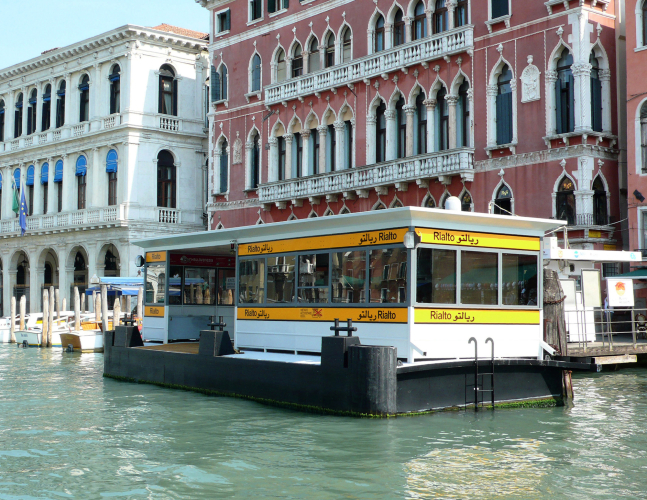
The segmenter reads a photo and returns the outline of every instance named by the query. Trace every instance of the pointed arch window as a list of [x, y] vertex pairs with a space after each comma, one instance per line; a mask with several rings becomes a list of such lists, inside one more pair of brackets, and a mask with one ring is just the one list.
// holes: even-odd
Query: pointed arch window
[[42, 106], [41, 129], [42, 133], [50, 129], [51, 123], [51, 115], [52, 87], [49, 83], [45, 88], [42, 98]]
[[598, 60], [595, 56], [593, 52], [591, 52], [589, 62], [592, 66], [590, 78], [591, 90], [591, 107], [592, 129], [598, 132], [602, 132], [602, 86], [599, 74], [600, 69]]
[[291, 70], [293, 78], [301, 76], [303, 73], [303, 60], [302, 49], [301, 45], [297, 43], [293, 50], [292, 63]]
[[23, 95], [21, 92], [18, 96], [15, 107], [16, 107], [14, 117], [15, 122], [14, 123], [14, 137], [17, 138], [22, 135], [22, 127], [23, 105]]
[[277, 138], [278, 140], [278, 179], [276, 179], [280, 181], [285, 180], [286, 170], [286, 143], [285, 138], [281, 136]]
[[573, 58], [569, 51], [565, 47], [557, 64], [557, 69], [558, 77], [555, 83], [556, 121], [558, 134], [573, 132], [575, 127], [574, 92], [574, 80], [572, 70]]
[[383, 102], [377, 107], [376, 114], [376, 164], [385, 161], [386, 151], [386, 119], [385, 115], [386, 111], [386, 106]]
[[33, 89], [30, 95], [28, 104], [27, 127], [27, 135], [33, 134], [36, 130], [37, 120], [36, 122], [37, 112], [37, 90]]
[[326, 68], [334, 66], [335, 62], [335, 38], [333, 33], [331, 32], [328, 36], [326, 40], [325, 57], [325, 66]]
[[252, 174], [251, 178], [252, 184], [252, 189], [256, 189], [260, 183], [260, 153], [261, 155], [260, 147], [260, 138], [258, 133], [255, 133], [252, 142], [252, 150], [251, 152], [252, 156], [251, 160]]
[[374, 40], [374, 52], [379, 52], [384, 50], [385, 26], [384, 18], [381, 14], [376, 21], [375, 27]]
[[89, 120], [89, 97], [90, 81], [88, 75], [84, 75], [78, 87], [79, 91], [80, 108], [79, 109], [79, 122], [85, 122]]
[[175, 71], [170, 66], [165, 64], [160, 68], [159, 75], [159, 104], [158, 109], [159, 113], [168, 115], [177, 116], [177, 102], [178, 94], [177, 81], [175, 78]]
[[227, 141], [223, 139], [220, 150], [220, 163], [219, 167], [220, 171], [220, 193], [226, 193], [228, 189], [228, 155], [227, 151], [228, 145]]
[[507, 64], [505, 63], [497, 80], [496, 115], [496, 133], [498, 146], [499, 145], [512, 143], [513, 132], [512, 113], [513, 109], [511, 80], [512, 82], [512, 72]]
[[117, 205], [117, 190], [118, 160], [118, 154], [116, 150], [112, 149], [108, 153], [106, 159], [106, 170], [108, 177], [108, 205], [113, 206]]
[[396, 128], [397, 126], [396, 135], [397, 133], [396, 141], [397, 149], [396, 153], [398, 158], [404, 158], [406, 155], [406, 140], [407, 136], [406, 125], [406, 114], [404, 109], [405, 101], [401, 94], [399, 99], [396, 103]]
[[497, 191], [496, 195], [494, 209], [492, 213], [502, 215], [512, 215], [512, 193], [510, 188], [507, 184], [503, 183]]
[[438, 150], [441, 151], [449, 149], [449, 115], [448, 104], [446, 101], [446, 90], [443, 86], [437, 93], [437, 106], [436, 108], [438, 128]]
[[415, 154], [423, 154], [427, 152], [427, 109], [424, 103], [425, 97], [421, 91], [416, 98], [416, 122], [417, 128], [415, 137], [416, 141], [416, 149]]
[[342, 36], [342, 63], [349, 62], [352, 58], [352, 48], [351, 31], [349, 27], [345, 27]]
[[308, 50], [309, 51], [308, 58], [308, 72], [311, 73], [320, 70], [320, 57], [318, 45], [318, 41], [314, 36], [310, 43]]
[[62, 127], [65, 123], [65, 111], [66, 89], [66, 80], [61, 80], [57, 93], [56, 112], [56, 128]]
[[286, 66], [285, 53], [283, 49], [279, 49], [276, 58], [276, 81], [279, 82], [286, 80]]
[[261, 88], [261, 59], [259, 55], [255, 54], [252, 60], [251, 77], [251, 92], [259, 92]]
[[327, 171], [333, 172], [337, 170], [336, 139], [336, 132], [335, 128], [333, 124], [329, 124], [327, 127], [326, 138], [326, 155]]
[[593, 192], [593, 225], [608, 225], [607, 202], [607, 195], [602, 178], [598, 175], [595, 179], [592, 186]]
[[169, 151], [163, 150], [158, 154], [157, 161], [157, 207], [176, 208], [176, 168], [172, 154]]
[[429, 194], [428, 194], [423, 201], [423, 205], [422, 206], [426, 208], [436, 208], [436, 205], [433, 197]]
[[422, 0], [420, 0], [416, 6], [414, 12], [413, 29], [412, 36], [413, 40], [418, 40], [427, 37], [427, 19], [424, 4]]
[[5, 112], [6, 112], [4, 100], [0, 100], [0, 142], [4, 142], [5, 138], [5, 132], [4, 134], [5, 124]]
[[303, 157], [303, 138], [301, 133], [294, 133], [292, 159], [292, 171], [294, 177], [299, 178], [303, 176]]
[[459, 96], [457, 115], [458, 125], [457, 130], [459, 135], [457, 143], [458, 142], [459, 147], [470, 147], [470, 107], [468, 90], [469, 92], [469, 83], [465, 80], [461, 85], [458, 92]]
[[556, 215], [558, 220], [566, 220], [569, 225], [574, 225], [576, 217], [576, 208], [574, 190], [574, 185], [571, 179], [564, 175], [558, 186], [558, 189], [556, 197]]
[[470, 193], [466, 190], [461, 197], [460, 202], [461, 200], [461, 211], [470, 212], [472, 211], [472, 207], [473, 201]]
[[393, 33], [393, 45], [394, 47], [405, 43], [405, 24], [402, 10], [398, 9], [396, 13], [394, 18]]
[[436, 0], [435, 5], [435, 10], [433, 15], [433, 19], [434, 35], [445, 31], [448, 29], [448, 10], [446, 4], [446, 0]]
[[353, 168], [353, 161], [354, 139], [353, 128], [351, 120], [345, 120], [344, 123], [344, 144], [346, 156], [346, 168]]
[[310, 129], [310, 148], [311, 152], [310, 159], [310, 170], [309, 175], [313, 175], [319, 173], [319, 152], [320, 145], [319, 134], [317, 128]]
[[456, 5], [454, 13], [455, 19], [455, 25], [454, 23], [455, 28], [461, 27], [467, 24], [467, 16], [468, 0], [459, 0]]

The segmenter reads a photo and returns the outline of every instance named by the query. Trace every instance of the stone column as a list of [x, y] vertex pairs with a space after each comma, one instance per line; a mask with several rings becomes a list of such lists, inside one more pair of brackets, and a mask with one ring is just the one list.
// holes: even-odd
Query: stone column
[[354, 168], [356, 165], [356, 146], [355, 148], [357, 134], [356, 121], [355, 117], [350, 120], [351, 124], [351, 127], [353, 140], [349, 146], [352, 150], [351, 155], [351, 164], [348, 168]]
[[397, 135], [396, 112], [394, 109], [388, 109], [385, 111], [386, 127], [386, 151], [385, 158], [387, 161], [395, 159], [397, 154]]
[[447, 95], [445, 99], [448, 104], [449, 136], [449, 149], [455, 149], [457, 146], [457, 105], [459, 97], [455, 95]]
[[[50, 112], [50, 129], [56, 129], [56, 119], [57, 97], [57, 87], [56, 89], [57, 84], [56, 79], [53, 78], [48, 81], [51, 85]], [[48, 141], [51, 140], [51, 135], [48, 135]]]
[[366, 116], [366, 164], [368, 165], [375, 164], [376, 162], [377, 140], [376, 135], [376, 126], [377, 120], [376, 116], [372, 115]]
[[294, 134], [288, 133], [290, 134], [284, 134], [283, 138], [285, 141], [286, 154], [285, 155], [285, 179], [289, 179], [293, 178], [292, 165], [292, 147], [294, 138]]
[[368, 53], [370, 54], [374, 54], [375, 52], [375, 38], [374, 40], [375, 35], [375, 31], [372, 29], [368, 29], [367, 31], [367, 35]]
[[213, 177], [213, 185], [212, 183], [213, 190], [209, 194], [210, 197], [212, 193], [221, 193], [220, 179], [220, 175], [221, 149], [219, 148], [213, 150], [212, 155], [212, 159], [213, 159], [209, 174], [209, 175]]
[[406, 15], [403, 19], [405, 23], [405, 42], [409, 42], [413, 40], [412, 27], [412, 18]]
[[38, 256], [35, 250], [28, 255], [29, 261], [29, 281], [30, 291], [29, 296], [30, 306], [28, 312], [31, 313], [41, 312], [41, 307], [40, 307], [42, 292], [39, 283], [39, 275], [44, 274], [44, 269], [40, 274], [38, 267]]
[[422, 103], [426, 106], [427, 112], [427, 152], [430, 153], [435, 151], [435, 110], [437, 103], [437, 99], [425, 99]]
[[390, 23], [386, 23], [385, 21], [384, 30], [384, 48], [385, 50], [389, 49], [393, 47], [393, 25]]
[[457, 2], [457, 0], [449, 0], [446, 2], [446, 6], [448, 11], [448, 29], [450, 30], [455, 28], [455, 18], [454, 14]]
[[326, 173], [326, 145], [327, 125], [321, 125], [317, 127], [317, 131], [319, 135], [319, 172], [315, 173]]
[[[118, 163], [117, 182], [117, 205], [128, 203], [138, 202], [141, 205], [156, 206], [157, 202], [157, 194], [155, 189], [149, 196], [152, 195], [152, 204], [148, 200], [142, 203], [142, 199], [141, 192], [136, 185], [135, 180], [135, 171], [137, 167], [138, 149], [138, 144], [125, 141], [122, 144], [122, 149], [119, 155]], [[181, 190], [181, 183], [176, 193], [177, 208], [180, 208]], [[107, 189], [106, 192], [98, 197], [105, 207], [107, 203]], [[178, 178], [179, 176], [180, 161], [174, 163], [178, 170]], [[157, 169], [155, 162], [154, 175], [156, 175]], [[99, 189], [101, 189], [101, 181], [99, 181]]]
[[63, 186], [62, 193], [63, 197], [62, 204], [62, 212], [70, 212], [78, 209], [77, 203], [78, 199], [77, 186], [75, 175], [75, 163], [69, 155], [65, 154], [62, 155], [63, 163]]
[[549, 70], [545, 72], [546, 112], [546, 135], [548, 136], [556, 134], [556, 114], [555, 107], [556, 103], [555, 86], [558, 76], [557, 72], [553, 70]]
[[512, 93], [512, 144], [518, 144], [517, 119], [517, 100], [517, 82], [516, 77], [510, 81], [510, 85]]
[[[67, 302], [69, 303], [69, 288], [74, 279], [74, 266], [68, 267], [65, 264], [67, 263], [68, 253], [66, 249], [65, 249], [59, 253], [59, 280], [58, 285], [61, 304], [64, 298], [67, 298]], [[74, 260], [72, 257], [72, 263]]]
[[90, 79], [89, 102], [90, 109], [89, 110], [89, 131], [100, 130], [100, 116], [101, 118], [100, 104], [101, 100], [110, 96], [104, 95], [103, 82], [101, 75], [102, 63], [95, 63], [93, 66], [93, 74]]
[[301, 176], [304, 177], [308, 176], [310, 169], [309, 161], [310, 155], [310, 136], [311, 132], [310, 129], [302, 129], [300, 133], [301, 133], [302, 143], [302, 156], [301, 163], [302, 167], [301, 172]]
[[57, 212], [57, 187], [53, 181], [55, 173], [55, 163], [52, 158], [48, 158], [48, 182], [47, 186], [48, 192], [48, 197], [47, 214], [52, 214]]
[[[15, 89], [10, 89], [6, 95], [7, 97], [5, 101], [5, 142], [11, 141], [14, 137], [15, 107]], [[8, 304], [5, 304], [5, 310], [8, 306], [9, 308]]]
[[268, 182], [274, 182], [278, 180], [278, 141], [277, 137], [270, 137], [268, 141], [270, 148], [269, 153], [268, 176]]
[[[88, 167], [87, 180], [88, 184], [87, 188], [86, 205], [89, 208], [99, 207], [107, 205], [107, 193], [108, 189], [107, 176], [105, 172], [105, 168], [101, 168], [102, 166], [100, 160], [100, 148], [94, 147], [92, 150], [92, 155]], [[101, 192], [101, 188], [102, 184], [105, 185], [104, 193]], [[101, 179], [106, 181], [102, 183]]]
[[342, 120], [334, 121], [335, 139], [336, 145], [335, 143], [336, 170], [341, 170], [346, 168], [346, 157], [345, 134], [345, 125]]
[[246, 164], [245, 173], [245, 189], [251, 189], [253, 184], [253, 160], [252, 162], [253, 142], [248, 140], [245, 144], [245, 166]]
[[498, 88], [496, 84], [487, 86], [486, 94], [487, 96], [487, 147], [493, 147], [497, 145], [496, 128], [496, 97], [498, 92]]
[[27, 136], [27, 119], [28, 115], [29, 105], [28, 87], [21, 87], [21, 91], [23, 95], [22, 121], [22, 136]]
[[[130, 111], [130, 90], [132, 67], [132, 53], [128, 51], [123, 61], [119, 61], [121, 71], [120, 80], [120, 97], [121, 111], [122, 113]], [[122, 117], [122, 123], [124, 121]]]
[[412, 105], [405, 105], [403, 108], [406, 114], [406, 148], [405, 153], [407, 157], [414, 155], [414, 146], [415, 128], [414, 123], [416, 106]]
[[611, 134], [612, 132], [612, 128], [610, 92], [611, 73], [609, 69], [599, 69], [599, 78], [601, 82], [602, 106], [602, 131]]
[[42, 201], [43, 197], [43, 186], [40, 179], [40, 162], [37, 160], [33, 162], [34, 168], [34, 186], [33, 193], [34, 199], [32, 204], [33, 206], [33, 213], [28, 215], [39, 215], [43, 213]]
[[66, 73], [64, 76], [66, 83], [65, 108], [65, 125], [70, 125], [70, 124], [78, 122], [78, 115], [74, 120], [71, 114], [72, 112], [72, 104], [71, 102], [75, 94], [74, 90], [71, 85], [72, 79], [70, 73]]
[[574, 79], [575, 123], [574, 131], [578, 132], [592, 129], [591, 102], [591, 89], [590, 77], [592, 66], [587, 62], [581, 62], [572, 64], [572, 70]]

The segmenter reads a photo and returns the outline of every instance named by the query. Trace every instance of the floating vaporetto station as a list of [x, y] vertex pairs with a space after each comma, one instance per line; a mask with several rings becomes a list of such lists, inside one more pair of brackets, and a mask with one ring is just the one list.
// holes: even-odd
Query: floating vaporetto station
[[[542, 238], [563, 223], [558, 221], [410, 207], [166, 237], [135, 242], [145, 249], [145, 312], [141, 340], [134, 329], [122, 327], [105, 335], [105, 376], [238, 396], [297, 407], [352, 414], [394, 415], [488, 402], [505, 403], [554, 402], [562, 399], [564, 371], [591, 367], [559, 358], [544, 340]], [[352, 322], [351, 330], [336, 336], [331, 329], [336, 319]], [[222, 315], [225, 331], [213, 322]]]

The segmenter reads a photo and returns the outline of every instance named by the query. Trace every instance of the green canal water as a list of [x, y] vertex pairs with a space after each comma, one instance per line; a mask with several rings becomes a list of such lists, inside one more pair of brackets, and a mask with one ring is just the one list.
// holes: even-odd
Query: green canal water
[[448, 412], [425, 416], [374, 420], [304, 414], [237, 399], [214, 397], [145, 385], [120, 382], [102, 378], [102, 354], [62, 354], [60, 349], [20, 349], [11, 345], [0, 345], [0, 499], [205, 499], [226, 498], [313, 499], [496, 499], [500, 498], [581, 499], [647, 498], [647, 370], [633, 369], [577, 377], [574, 382], [576, 397], [572, 406], [547, 409]]

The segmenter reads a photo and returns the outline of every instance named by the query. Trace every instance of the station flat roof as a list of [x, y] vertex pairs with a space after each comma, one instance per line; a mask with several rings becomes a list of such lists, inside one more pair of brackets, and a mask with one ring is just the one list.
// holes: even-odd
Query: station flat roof
[[149, 239], [135, 240], [134, 244], [146, 250], [186, 250], [196, 251], [202, 248], [220, 247], [229, 251], [230, 242], [245, 243], [267, 240], [276, 240], [367, 231], [378, 231], [392, 228], [413, 227], [424, 227], [436, 229], [495, 233], [500, 234], [541, 237], [547, 232], [566, 225], [566, 221], [466, 212], [451, 211], [442, 209], [415, 207], [401, 207], [392, 209], [322, 217], [233, 228], [164, 236]]

